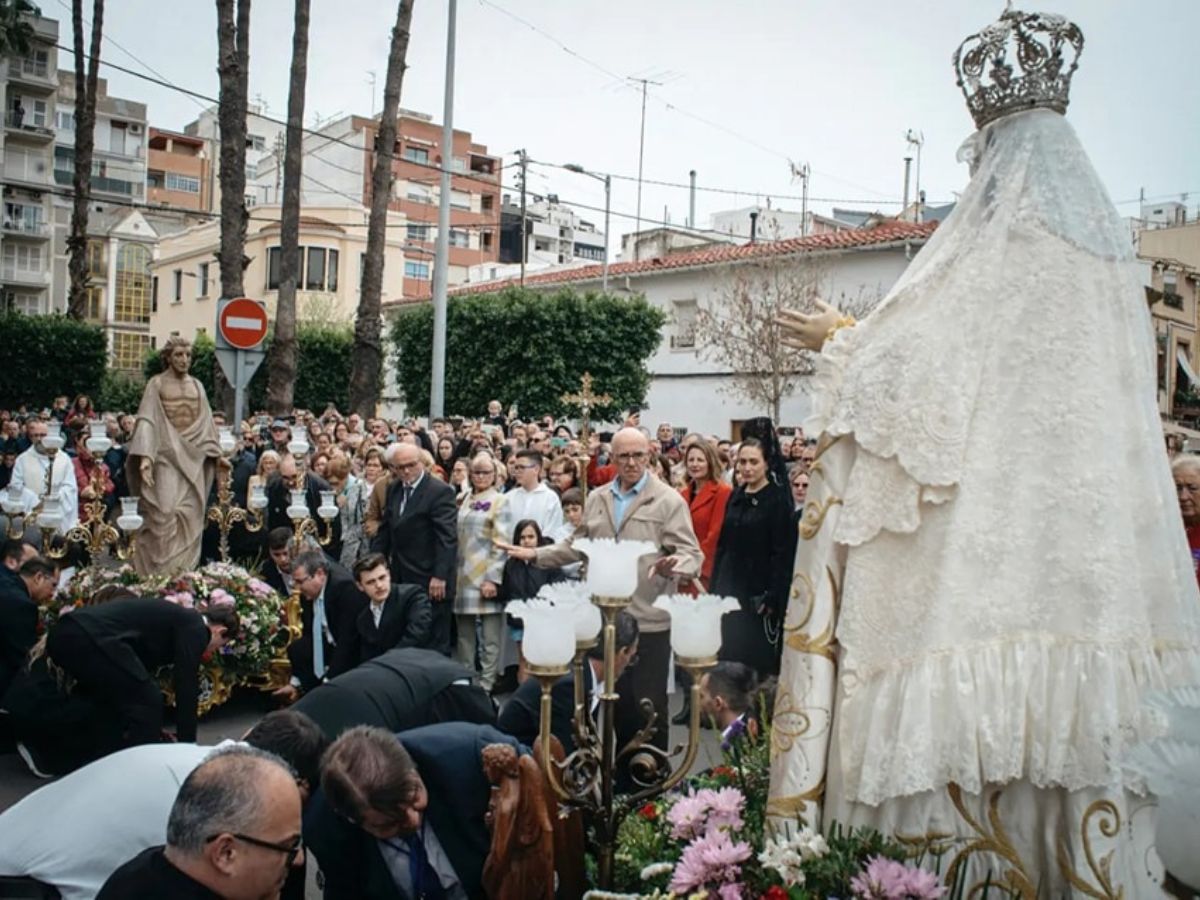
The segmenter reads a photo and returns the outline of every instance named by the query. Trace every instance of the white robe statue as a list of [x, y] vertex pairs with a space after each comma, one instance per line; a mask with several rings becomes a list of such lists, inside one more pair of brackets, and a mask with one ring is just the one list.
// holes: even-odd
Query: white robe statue
[[783, 820], [799, 815], [814, 825], [870, 826], [943, 851], [941, 871], [972, 886], [990, 878], [1029, 896], [1152, 896], [1155, 862], [1146, 845], [1154, 804], [1121, 766], [1128, 749], [1155, 732], [1142, 701], [1149, 690], [1200, 680], [1200, 598], [1164, 449], [1156, 397], [1155, 344], [1147, 305], [1133, 266], [1129, 236], [1066, 118], [1047, 107], [1007, 113], [987, 123], [963, 146], [973, 174], [957, 206], [876, 310], [859, 325], [837, 328], [818, 359], [813, 432], [822, 432], [802, 523], [773, 728], [771, 813]]

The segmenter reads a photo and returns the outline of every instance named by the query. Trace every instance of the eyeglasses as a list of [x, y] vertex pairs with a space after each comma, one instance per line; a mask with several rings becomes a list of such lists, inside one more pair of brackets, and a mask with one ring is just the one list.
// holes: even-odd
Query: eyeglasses
[[[303, 841], [302, 836], [298, 835], [287, 844], [277, 844], [239, 833], [229, 833], [233, 838], [251, 845], [275, 851], [286, 855], [288, 868], [292, 866], [303, 847]], [[219, 838], [222, 834], [210, 835], [205, 840], [206, 845]]]
[[645, 461], [648, 457], [648, 452], [643, 451], [637, 452], [617, 454], [612, 457], [619, 463], [640, 462]]

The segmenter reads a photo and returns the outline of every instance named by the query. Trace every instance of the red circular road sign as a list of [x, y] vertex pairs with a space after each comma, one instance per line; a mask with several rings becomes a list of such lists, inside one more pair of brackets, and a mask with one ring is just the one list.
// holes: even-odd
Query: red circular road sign
[[218, 328], [223, 338], [235, 349], [248, 350], [256, 348], [263, 340], [267, 332], [267, 316], [263, 305], [258, 301], [247, 298], [238, 298], [232, 300], [224, 306], [218, 318]]

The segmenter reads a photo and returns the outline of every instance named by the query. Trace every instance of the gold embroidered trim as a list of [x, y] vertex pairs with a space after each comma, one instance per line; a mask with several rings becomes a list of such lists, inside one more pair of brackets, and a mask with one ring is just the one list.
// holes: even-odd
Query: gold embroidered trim
[[1113, 888], [1111, 870], [1113, 850], [1097, 861], [1091, 842], [1090, 819], [1099, 816], [1097, 829], [1103, 837], [1111, 838], [1119, 835], [1121, 824], [1120, 814], [1114, 802], [1103, 799], [1094, 802], [1086, 809], [1080, 823], [1080, 834], [1088, 867], [1097, 882], [1097, 886], [1090, 885], [1077, 871], [1072, 864], [1070, 851], [1065, 841], [1060, 839], [1057, 850], [1057, 860], [1060, 871], [1073, 887], [1084, 895], [1101, 900], [1124, 900], [1124, 887]]
[[[981, 852], [994, 854], [1011, 865], [998, 883], [1022, 900], [1036, 900], [1037, 892], [1033, 881], [1020, 858], [999, 816], [998, 805], [1003, 790], [995, 790], [987, 800], [987, 817], [991, 833], [966, 810], [961, 787], [954, 782], [947, 786], [948, 794], [957, 812], [980, 837], [968, 841], [967, 845], [955, 855], [946, 871], [944, 882], [948, 887], [958, 883], [959, 871], [971, 855]], [[975, 885], [965, 894], [970, 898], [984, 888], [983, 882]]]

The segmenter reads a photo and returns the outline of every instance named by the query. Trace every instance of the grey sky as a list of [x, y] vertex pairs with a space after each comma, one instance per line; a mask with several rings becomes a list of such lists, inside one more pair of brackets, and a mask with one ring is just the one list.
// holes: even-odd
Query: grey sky
[[[637, 172], [640, 95], [511, 17], [521, 17], [612, 74], [661, 77], [646, 108], [645, 177], [684, 183], [689, 169], [698, 169], [700, 185], [759, 191], [780, 207], [799, 209], [800, 186], [790, 178], [787, 158], [812, 165], [811, 197], [871, 201], [892, 212], [901, 194], [906, 128], [924, 132], [922, 185], [931, 201], [949, 199], [968, 177], [954, 153], [973, 129], [950, 65], [950, 55], [963, 38], [997, 17], [1001, 0], [741, 0], [459, 0], [455, 122], [506, 159], [505, 185], [514, 185], [511, 153], [523, 145], [532, 158], [631, 176]], [[1200, 81], [1188, 74], [1200, 21], [1200, 2], [1184, 0], [1045, 0], [1025, 7], [1063, 13], [1081, 25], [1087, 40], [1069, 114], [1115, 202], [1128, 201], [1143, 187], [1152, 199], [1200, 191]], [[368, 69], [376, 70], [381, 98], [394, 0], [313, 0], [306, 120], [369, 111]], [[174, 83], [217, 96], [215, 3], [209, 0], [109, 0], [105, 33]], [[290, 0], [255, 0], [251, 33], [251, 95], [261, 95], [273, 116], [285, 115], [292, 22]], [[441, 116], [446, 22], [446, 0], [417, 0], [401, 105]], [[148, 102], [151, 125], [178, 129], [200, 110], [183, 95], [102, 67], [113, 94]], [[558, 169], [531, 167], [530, 189], [558, 193], [563, 201], [603, 207], [602, 185]], [[682, 222], [687, 214], [687, 190], [645, 186], [642, 216]], [[702, 193], [697, 197], [700, 226], [712, 211], [751, 204], [755, 198]], [[634, 214], [636, 191], [633, 181], [614, 181], [613, 212]], [[69, 0], [42, 0], [44, 12], [63, 22], [63, 44], [70, 44]], [[107, 58], [139, 70], [141, 66], [108, 43]], [[614, 216], [613, 232], [632, 230], [633, 222]], [[811, 208], [826, 212], [832, 204], [815, 198]], [[1136, 203], [1122, 203], [1121, 214], [1135, 214]]]

